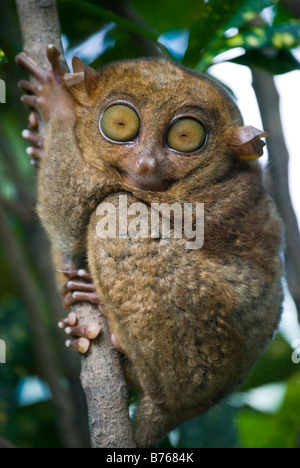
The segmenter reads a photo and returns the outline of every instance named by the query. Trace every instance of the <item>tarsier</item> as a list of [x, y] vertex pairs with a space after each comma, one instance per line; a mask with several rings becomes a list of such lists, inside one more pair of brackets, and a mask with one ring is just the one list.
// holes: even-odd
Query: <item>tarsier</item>
[[[64, 73], [59, 64], [59, 52], [49, 45], [47, 55], [52, 68], [49, 72], [41, 69], [24, 52], [17, 57], [18, 63], [34, 75], [37, 82], [22, 81], [20, 85], [26, 92], [23, 101], [47, 122], [49, 130], [44, 142], [37, 130], [35, 113], [31, 114], [32, 128], [23, 134], [33, 145], [29, 150], [39, 168], [38, 183], [38, 213], [54, 245], [76, 262], [76, 270], [64, 269], [69, 280], [63, 289], [66, 308], [77, 301], [88, 300], [98, 304], [108, 318], [114, 344], [120, 352], [127, 382], [140, 393], [140, 397], [135, 417], [135, 434], [138, 447], [153, 446], [169, 431], [184, 421], [205, 411], [235, 389], [247, 374], [276, 330], [281, 312], [281, 225], [272, 202], [263, 188], [261, 169], [256, 160], [263, 152], [265, 133], [251, 127], [245, 127], [238, 107], [227, 91], [211, 79], [163, 59], [143, 59], [118, 62], [95, 71], [76, 58], [73, 62], [74, 74]], [[204, 203], [205, 240], [202, 249], [186, 249], [186, 238], [99, 238], [96, 234], [98, 204], [110, 202], [118, 209], [118, 196], [126, 193], [129, 202], [142, 201], [149, 209], [152, 202]], [[90, 342], [100, 331], [96, 324], [77, 324], [75, 315], [71, 314], [60, 323], [69, 334], [79, 338], [67, 344], [83, 352], [87, 351]]]

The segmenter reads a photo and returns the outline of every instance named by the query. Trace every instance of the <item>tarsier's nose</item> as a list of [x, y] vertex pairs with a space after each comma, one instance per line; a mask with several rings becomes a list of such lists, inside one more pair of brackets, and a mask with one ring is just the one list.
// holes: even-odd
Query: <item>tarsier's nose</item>
[[158, 167], [158, 163], [157, 159], [152, 156], [141, 156], [136, 165], [137, 170], [140, 175], [144, 176], [148, 176], [152, 175], [156, 173]]

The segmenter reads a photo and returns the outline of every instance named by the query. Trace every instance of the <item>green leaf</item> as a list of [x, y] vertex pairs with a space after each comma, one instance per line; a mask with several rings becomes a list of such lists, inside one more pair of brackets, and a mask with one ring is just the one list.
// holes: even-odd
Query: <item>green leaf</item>
[[247, 66], [251, 68], [258, 68], [263, 69], [275, 75], [279, 75], [283, 74], [288, 73], [295, 70], [300, 70], [300, 64], [290, 51], [283, 50], [279, 50], [271, 49], [273, 50], [263, 51], [257, 50], [251, 51], [247, 51], [247, 53], [229, 61], [241, 65]]
[[226, 24], [227, 29], [234, 28], [239, 28], [243, 26], [250, 21], [252, 21], [260, 12], [266, 8], [278, 3], [279, 0], [247, 0], [243, 3], [235, 15], [231, 18], [227, 25]]
[[212, 64], [214, 59], [217, 55], [239, 47], [243, 48], [249, 51], [258, 50], [270, 49], [274, 51], [279, 50], [287, 50], [300, 45], [300, 20], [294, 20], [290, 22], [272, 27], [259, 27], [249, 28], [240, 32], [234, 36], [226, 40], [219, 39], [214, 45], [211, 45], [211, 50], [203, 54], [195, 69], [199, 71], [204, 71]]
[[196, 66], [197, 71], [205, 71], [212, 63], [214, 58], [226, 49], [224, 46], [226, 40], [225, 33], [232, 28], [239, 28], [255, 18], [257, 14], [265, 8], [275, 4], [279, 0], [235, 0], [230, 2], [230, 5], [226, 2], [218, 0], [208, 2], [205, 6], [205, 10], [202, 15], [192, 29], [190, 39], [188, 50], [184, 59], [184, 63], [190, 66]]
[[211, 43], [216, 40], [216, 36], [219, 38], [227, 28], [227, 24], [236, 13], [245, 0], [233, 0], [229, 3], [222, 0], [212, 0], [205, 4], [201, 14], [191, 30], [188, 50], [184, 58], [184, 63], [189, 66], [194, 66], [199, 60], [201, 54], [205, 49], [209, 53], [211, 50]]
[[6, 58], [5, 54], [1, 48], [0, 49], [0, 63], [5, 63], [7, 62], [7, 58]]
[[300, 409], [300, 402], [299, 398], [300, 386], [300, 372], [294, 374], [289, 381], [285, 399], [277, 414], [271, 415], [248, 409], [241, 411], [237, 420], [237, 424], [242, 442], [245, 448], [299, 448], [300, 421], [299, 417]]
[[295, 21], [272, 27], [256, 27], [245, 30], [227, 40], [225, 47], [227, 50], [235, 47], [242, 47], [249, 50], [273, 47], [277, 49], [290, 49], [300, 45], [300, 20], [293, 20]]

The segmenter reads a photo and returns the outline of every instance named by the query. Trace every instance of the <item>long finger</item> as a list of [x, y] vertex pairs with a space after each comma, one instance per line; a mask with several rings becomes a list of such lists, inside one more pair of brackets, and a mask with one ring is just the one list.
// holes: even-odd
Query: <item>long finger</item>
[[65, 332], [69, 335], [72, 336], [89, 338], [87, 339], [91, 340], [97, 338], [101, 330], [101, 326], [99, 324], [95, 323], [89, 323], [89, 324], [73, 326], [74, 327], [69, 327], [65, 328]]
[[36, 62], [23, 52], [22, 52], [16, 56], [16, 61], [19, 65], [27, 70], [38, 79], [38, 81], [42, 82], [46, 82], [47, 80], [47, 75], [46, 71], [39, 67]]
[[39, 86], [36, 82], [30, 81], [22, 80], [18, 83], [18, 87], [28, 92], [32, 92], [30, 93], [35, 94], [38, 92], [39, 88], [40, 84]]
[[26, 129], [22, 131], [22, 135], [25, 139], [39, 148], [43, 148], [44, 139], [39, 133], [30, 131], [31, 130]]
[[96, 289], [93, 283], [85, 283], [79, 280], [77, 281], [75, 280], [71, 280], [66, 283], [66, 289], [65, 287], [66, 292], [71, 291], [79, 291], [92, 292], [96, 292]]
[[37, 104], [37, 101], [38, 97], [34, 95], [24, 95], [21, 97], [21, 101], [27, 105], [32, 108], [35, 108]]
[[52, 69], [57, 78], [61, 78], [64, 76], [64, 72], [62, 69], [59, 61], [60, 53], [59, 51], [54, 45], [50, 44], [47, 48], [47, 57], [52, 67]]

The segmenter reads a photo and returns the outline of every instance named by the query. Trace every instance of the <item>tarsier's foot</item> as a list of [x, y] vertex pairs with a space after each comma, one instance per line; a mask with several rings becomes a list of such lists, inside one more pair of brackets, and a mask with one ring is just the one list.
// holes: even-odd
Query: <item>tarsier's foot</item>
[[[64, 307], [68, 309], [77, 302], [86, 301], [97, 305], [102, 314], [105, 315], [104, 310], [91, 277], [89, 273], [84, 270], [77, 270], [68, 268], [58, 271], [64, 274], [68, 280], [62, 289]], [[78, 338], [74, 340], [66, 340], [66, 346], [76, 350], [83, 354], [88, 351], [92, 340], [96, 339], [99, 335], [101, 328], [99, 324], [95, 323], [91, 323], [80, 325], [78, 323], [78, 319], [75, 313], [71, 312], [68, 317], [59, 321], [58, 326], [64, 329], [67, 334]], [[113, 334], [111, 338], [112, 343], [119, 352], [123, 352]]]
[[71, 336], [78, 337], [74, 340], [66, 340], [66, 346], [84, 354], [88, 351], [90, 347], [91, 341], [95, 339], [99, 336], [101, 329], [100, 325], [96, 323], [90, 323], [86, 325], [77, 325], [78, 321], [77, 317], [75, 313], [71, 312], [68, 317], [58, 322], [58, 326], [64, 329], [66, 333]]

